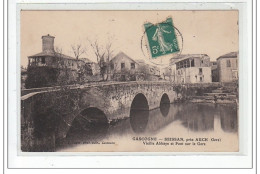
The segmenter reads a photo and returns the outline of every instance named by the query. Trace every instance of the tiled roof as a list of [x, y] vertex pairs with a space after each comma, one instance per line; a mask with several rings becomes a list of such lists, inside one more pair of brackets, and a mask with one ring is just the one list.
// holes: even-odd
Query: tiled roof
[[[45, 57], [43, 56], [57, 57], [65, 59], [76, 60], [76, 59], [70, 56], [55, 52], [56, 51], [44, 51], [42, 52], [41, 52], [31, 56], [28, 56], [28, 58], [37, 57]], [[80, 59], [79, 59], [78, 61], [84, 61]]]
[[208, 56], [207, 54], [182, 54], [180, 55], [179, 55], [176, 57], [170, 59], [170, 62], [174, 62], [175, 63], [188, 58], [200, 58]]
[[37, 57], [50, 56], [55, 56], [55, 53], [50, 51], [46, 52], [48, 51], [43, 51], [45, 52], [42, 52], [35, 54], [31, 56], [28, 56], [29, 58], [33, 57]]
[[138, 62], [137, 62], [131, 58], [123, 52], [119, 52], [115, 57], [110, 60], [111, 62], [113, 59], [122, 58], [120, 57], [125, 57], [131, 60], [132, 61], [133, 61], [138, 64]]
[[223, 58], [237, 58], [238, 52], [229, 52], [231, 53], [226, 53], [228, 54], [223, 55], [216, 59]]

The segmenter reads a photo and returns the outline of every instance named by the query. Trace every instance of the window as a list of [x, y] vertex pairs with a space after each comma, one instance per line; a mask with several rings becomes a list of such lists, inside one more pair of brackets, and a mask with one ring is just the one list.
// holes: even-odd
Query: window
[[187, 67], [190, 67], [190, 60], [188, 58], [187, 63]]
[[135, 69], [135, 63], [131, 63], [131, 69]]
[[188, 62], [186, 61], [184, 61], [184, 67], [186, 68], [188, 66]]
[[177, 70], [180, 69], [180, 63], [178, 61], [177, 66]]
[[191, 67], [194, 67], [194, 59], [192, 59], [191, 62]]
[[226, 60], [226, 63], [227, 67], [231, 67], [231, 63], [230, 60]]
[[181, 61], [180, 64], [180, 68], [183, 68], [183, 61]]
[[202, 76], [201, 78], [200, 76], [200, 82], [204, 81], [203, 80]]
[[33, 59], [31, 58], [29, 58], [29, 65], [32, 65]]
[[110, 66], [111, 70], [114, 70], [114, 64], [111, 64]]
[[121, 69], [124, 69], [125, 67], [125, 63], [121, 63]]
[[202, 74], [202, 68], [199, 68], [199, 74]]
[[41, 59], [41, 63], [44, 64], [45, 64], [45, 57], [42, 57]]

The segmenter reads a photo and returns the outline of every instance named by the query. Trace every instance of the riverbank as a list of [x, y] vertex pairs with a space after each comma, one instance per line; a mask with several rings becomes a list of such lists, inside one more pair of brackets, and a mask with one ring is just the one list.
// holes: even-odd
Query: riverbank
[[234, 103], [238, 104], [239, 99], [238, 98], [238, 85], [235, 81], [231, 83], [226, 83], [220, 84], [219, 82], [219, 86], [213, 85], [214, 86], [201, 87], [197, 87], [190, 89], [183, 87], [180, 86], [178, 90], [178, 98], [174, 101], [178, 103], [182, 102], [201, 103], [217, 103], [221, 104], [230, 103]]

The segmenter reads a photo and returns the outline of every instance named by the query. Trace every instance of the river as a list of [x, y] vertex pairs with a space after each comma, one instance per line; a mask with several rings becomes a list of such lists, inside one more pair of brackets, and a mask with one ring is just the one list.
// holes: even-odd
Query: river
[[112, 122], [108, 125], [103, 124], [95, 125], [89, 124], [84, 131], [71, 131], [65, 139], [56, 143], [56, 151], [61, 152], [110, 152], [114, 151], [121, 152], [199, 152], [235, 152], [239, 150], [238, 131], [238, 110], [236, 104], [224, 104], [202, 103], [174, 103], [161, 105], [161, 107], [150, 111], [142, 110], [131, 110], [129, 118]]

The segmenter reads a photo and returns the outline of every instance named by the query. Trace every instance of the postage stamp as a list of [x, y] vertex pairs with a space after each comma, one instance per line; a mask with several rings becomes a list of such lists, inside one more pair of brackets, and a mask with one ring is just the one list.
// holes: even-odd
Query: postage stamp
[[175, 29], [173, 23], [172, 18], [167, 18], [166, 21], [164, 21], [160, 23], [155, 24], [149, 23], [145, 23], [144, 25], [146, 33], [147, 39], [148, 39], [149, 47], [151, 55], [152, 58], [156, 58], [165, 55], [175, 53], [180, 51], [178, 44], [177, 37], [176, 39]]

